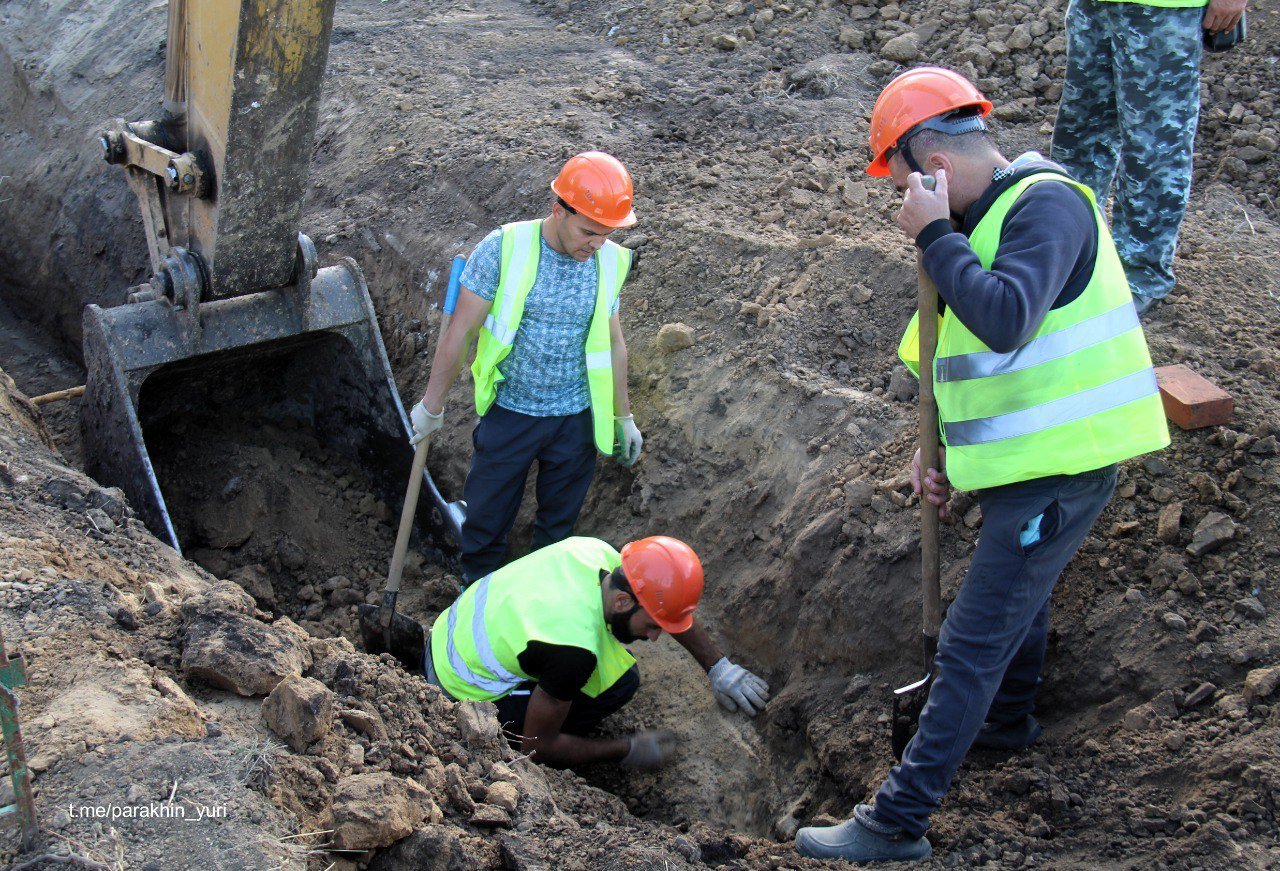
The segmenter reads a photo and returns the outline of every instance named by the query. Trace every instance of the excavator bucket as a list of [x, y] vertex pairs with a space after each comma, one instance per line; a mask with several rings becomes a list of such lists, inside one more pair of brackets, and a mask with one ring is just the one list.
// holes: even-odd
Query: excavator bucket
[[[252, 407], [265, 424], [281, 418], [310, 429], [319, 444], [374, 471], [375, 483], [389, 500], [402, 491], [411, 468], [410, 425], [398, 395], [365, 281], [354, 260], [318, 269], [315, 247], [298, 231], [335, 0], [169, 0], [164, 112], [158, 120], [129, 122], [117, 118], [99, 137], [105, 160], [124, 167], [142, 210], [152, 271], [150, 282], [130, 289], [123, 305], [85, 309], [83, 337], [87, 377], [82, 416], [86, 470], [100, 481], [122, 487], [145, 524], [179, 551], [182, 544], [165, 500], [164, 462], [155, 463], [149, 444], [208, 435], [187, 430], [186, 421], [207, 420], [211, 409]], [[425, 472], [418, 513], [441, 555], [456, 553], [461, 521]]]
[[[329, 450], [357, 460], [361, 466], [375, 472], [378, 488], [390, 502], [402, 489], [412, 463], [412, 449], [407, 443], [410, 427], [397, 392], [364, 280], [354, 261], [346, 260], [285, 291], [270, 291], [202, 305], [199, 337], [186, 330], [182, 312], [161, 299], [104, 309], [89, 305], [84, 316], [84, 351], [87, 373], [83, 418], [86, 469], [98, 480], [121, 487], [148, 528], [178, 550], [182, 549], [147, 442], [183, 431], [174, 421], [227, 401], [259, 404], [261, 417], [268, 420], [286, 416], [302, 419]], [[435, 548], [445, 554], [456, 552], [460, 520], [426, 473], [417, 513]]]

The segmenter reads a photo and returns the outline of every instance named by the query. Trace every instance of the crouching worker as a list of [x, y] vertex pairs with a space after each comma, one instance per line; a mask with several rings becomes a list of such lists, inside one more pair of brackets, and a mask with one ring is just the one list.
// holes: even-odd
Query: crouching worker
[[[583, 737], [634, 697], [640, 682], [637, 664], [624, 645], [669, 633], [709, 672], [713, 693], [722, 706], [754, 716], [768, 699], [767, 683], [728, 660], [693, 616], [703, 590], [703, 569], [692, 548], [677, 539], [656, 535], [626, 544], [620, 553], [602, 540], [577, 536], [544, 547], [477, 580], [436, 620], [428, 635], [397, 632], [391, 650], [404, 662], [417, 656], [426, 677], [456, 700], [494, 701], [501, 726], [514, 744], [536, 761], [559, 766], [614, 760], [629, 768], [661, 767], [674, 750], [675, 738], [670, 732], [647, 731], [623, 738], [595, 739]], [[361, 622], [378, 619], [376, 606], [361, 606]]]

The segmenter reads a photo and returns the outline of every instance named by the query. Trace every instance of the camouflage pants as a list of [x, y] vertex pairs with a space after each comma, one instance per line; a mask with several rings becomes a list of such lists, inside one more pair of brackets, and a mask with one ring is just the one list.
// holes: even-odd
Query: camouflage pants
[[1138, 3], [1101, 0], [1071, 0], [1066, 17], [1068, 66], [1052, 141], [1051, 157], [1094, 191], [1101, 205], [1116, 184], [1111, 229], [1134, 295], [1162, 297], [1174, 287], [1173, 257], [1190, 189], [1194, 140], [1199, 114], [1199, 85], [1202, 48], [1202, 8], [1161, 8]]

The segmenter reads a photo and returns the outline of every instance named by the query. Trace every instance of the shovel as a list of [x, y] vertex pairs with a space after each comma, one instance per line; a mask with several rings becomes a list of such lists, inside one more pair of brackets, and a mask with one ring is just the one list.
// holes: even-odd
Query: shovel
[[[923, 485], [920, 500], [923, 616], [922, 631], [923, 677], [894, 691], [891, 739], [894, 758], [900, 760], [907, 745], [916, 732], [920, 714], [928, 697], [934, 677], [933, 662], [937, 649], [941, 615], [938, 508], [927, 500], [927, 490]], [[933, 363], [937, 342], [938, 296], [936, 286], [924, 268], [922, 262], [918, 262], [919, 360], [919, 432], [922, 480], [928, 468], [939, 469], [939, 443], [938, 414], [933, 381]]]
[[[395, 612], [409, 542], [412, 532], [430, 441], [429, 435], [416, 446], [382, 603], [378, 610], [368, 605], [361, 605], [358, 612], [365, 649], [370, 652], [390, 651], [399, 655], [408, 649], [408, 654], [400, 658], [414, 661], [413, 647], [417, 649], [416, 663], [421, 664], [422, 627], [415, 621]], [[460, 288], [460, 277], [466, 258], [455, 257], [452, 264], [439, 333], [443, 337], [450, 321]], [[448, 504], [449, 510], [461, 526], [466, 503]]]
[[358, 617], [365, 650], [370, 653], [390, 652], [396, 655], [408, 671], [421, 669], [424, 641], [422, 627], [417, 621], [395, 612], [408, 545], [412, 530], [430, 439], [423, 439], [416, 447], [396, 541], [381, 606], [376, 608], [368, 604], [361, 604], [358, 609]]

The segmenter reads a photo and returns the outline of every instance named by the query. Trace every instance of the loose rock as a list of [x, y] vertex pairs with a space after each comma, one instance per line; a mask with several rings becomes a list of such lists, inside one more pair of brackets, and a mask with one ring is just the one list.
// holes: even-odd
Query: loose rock
[[293, 676], [282, 680], [263, 702], [262, 713], [267, 725], [296, 751], [301, 752], [310, 744], [328, 734], [332, 726], [334, 711], [334, 694], [320, 682], [310, 678]]
[[1247, 619], [1258, 620], [1265, 619], [1267, 612], [1265, 607], [1256, 597], [1245, 597], [1235, 601], [1234, 605], [1236, 612]]
[[330, 810], [333, 846], [347, 850], [368, 850], [387, 846], [408, 835], [424, 820], [437, 823], [442, 817], [427, 790], [416, 782], [384, 772], [375, 772], [355, 775], [343, 779], [338, 783]]
[[895, 399], [901, 402], [913, 401], [919, 394], [919, 384], [917, 380], [905, 367], [899, 366], [894, 369], [889, 379], [888, 392]]
[[500, 736], [495, 706], [488, 702], [459, 702], [455, 710], [460, 735], [464, 744], [473, 750], [494, 749], [499, 746]]
[[669, 323], [663, 325], [659, 330], [656, 341], [657, 346], [663, 353], [670, 353], [691, 347], [696, 343], [694, 329], [682, 323]]
[[474, 812], [468, 822], [474, 826], [490, 828], [510, 828], [512, 824], [510, 816], [506, 811], [501, 808], [485, 804], [476, 805]]
[[487, 789], [484, 796], [485, 804], [496, 806], [509, 814], [514, 813], [519, 802], [519, 791], [515, 784], [504, 781], [492, 783]]
[[1166, 505], [1160, 512], [1157, 525], [1157, 536], [1161, 541], [1172, 544], [1177, 542], [1181, 527], [1183, 508], [1183, 502], [1177, 501]]
[[1209, 699], [1217, 691], [1217, 687], [1211, 682], [1204, 682], [1193, 691], [1186, 696], [1182, 703], [1182, 707], [1188, 709], [1196, 706]]
[[881, 48], [881, 57], [902, 64], [908, 64], [918, 60], [921, 54], [919, 38], [915, 33], [906, 33], [888, 40]]
[[1280, 685], [1280, 665], [1267, 668], [1255, 669], [1249, 672], [1246, 678], [1242, 695], [1248, 704], [1253, 704], [1270, 696]]
[[475, 803], [468, 790], [465, 778], [460, 767], [455, 763], [451, 763], [444, 768], [444, 785], [447, 798], [454, 809], [463, 814], [469, 814], [473, 811]]
[[356, 709], [343, 709], [338, 712], [339, 718], [349, 727], [375, 741], [387, 740], [387, 730], [379, 714]]
[[463, 830], [442, 824], [432, 824], [418, 827], [412, 835], [379, 852], [370, 867], [374, 871], [389, 871], [393, 869], [414, 869], [418, 871], [456, 871], [474, 866], [476, 862], [474, 855], [468, 850], [461, 837]]
[[1235, 536], [1237, 529], [1237, 524], [1228, 516], [1219, 512], [1209, 512], [1196, 527], [1193, 533], [1192, 541], [1185, 550], [1189, 553], [1197, 557], [1216, 550]]
[[197, 678], [217, 687], [245, 696], [264, 695], [272, 691], [284, 678], [300, 675], [309, 664], [309, 656], [295, 633], [279, 626], [283, 621], [269, 626], [247, 615], [231, 612], [218, 611], [199, 615], [190, 621], [183, 635], [182, 669], [189, 678]]

